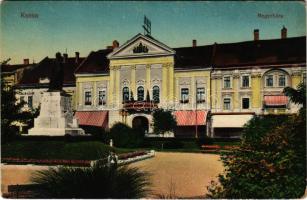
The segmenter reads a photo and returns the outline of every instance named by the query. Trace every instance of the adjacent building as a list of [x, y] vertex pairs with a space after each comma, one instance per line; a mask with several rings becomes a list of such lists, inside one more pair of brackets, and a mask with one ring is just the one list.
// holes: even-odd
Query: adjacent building
[[[15, 87], [17, 91], [17, 99], [21, 100], [26, 102], [26, 108], [31, 109], [37, 109], [40, 105], [43, 92], [48, 90], [49, 85], [50, 77], [55, 66], [55, 58], [50, 58], [46, 57], [30, 69], [29, 67], [23, 71], [23, 75], [18, 82]], [[68, 57], [68, 54], [63, 54], [64, 79], [63, 82], [63, 90], [72, 96], [72, 104], [75, 105], [75, 94], [76, 82], [74, 72], [77, 67], [84, 59], [79, 57], [79, 52], [75, 52], [75, 57]]]
[[117, 122], [122, 122], [134, 127], [142, 127], [148, 133], [152, 132], [152, 109], [157, 108], [171, 109], [177, 121], [178, 126], [175, 131], [175, 137], [190, 137], [207, 135], [213, 137], [239, 137], [244, 124], [255, 115], [272, 114], [290, 114], [298, 111], [298, 107], [290, 102], [282, 93], [284, 87], [288, 86], [295, 87], [305, 79], [306, 73], [305, 43], [306, 37], [287, 38], [286, 29], [282, 28], [280, 39], [264, 40], [259, 40], [259, 30], [254, 30], [254, 40], [245, 42], [197, 46], [197, 41], [193, 39], [192, 46], [180, 48], [171, 48], [149, 35], [138, 34], [122, 45], [114, 40], [112, 48], [91, 52], [75, 71], [76, 81], [76, 115], [81, 125], [87, 125], [108, 128]]

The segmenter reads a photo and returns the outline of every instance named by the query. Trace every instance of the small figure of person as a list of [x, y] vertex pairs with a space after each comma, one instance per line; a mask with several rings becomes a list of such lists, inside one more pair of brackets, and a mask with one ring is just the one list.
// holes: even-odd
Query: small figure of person
[[109, 167], [113, 166], [117, 166], [118, 156], [112, 151], [111, 151], [108, 157], [108, 165]]

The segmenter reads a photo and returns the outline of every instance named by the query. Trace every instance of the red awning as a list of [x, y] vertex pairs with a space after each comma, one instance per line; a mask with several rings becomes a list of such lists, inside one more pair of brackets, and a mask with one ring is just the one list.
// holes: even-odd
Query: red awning
[[108, 111], [77, 111], [75, 114], [75, 116], [78, 120], [79, 121], [79, 125], [94, 126], [96, 126], [106, 128], [108, 127]]
[[264, 96], [264, 104], [267, 106], [278, 106], [287, 105], [288, 103], [288, 97], [281, 95], [277, 96], [273, 95], [275, 96]]
[[[195, 121], [198, 121], [197, 122], [197, 125], [205, 125], [206, 123], [207, 111], [176, 111], [175, 110], [174, 115], [177, 121], [177, 126], [191, 126], [196, 125]], [[196, 120], [196, 114], [197, 116], [197, 120]]]

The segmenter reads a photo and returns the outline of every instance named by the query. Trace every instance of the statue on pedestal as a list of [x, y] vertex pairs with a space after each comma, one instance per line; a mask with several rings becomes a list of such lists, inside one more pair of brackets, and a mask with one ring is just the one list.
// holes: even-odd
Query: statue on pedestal
[[63, 91], [63, 84], [64, 76], [63, 61], [63, 57], [60, 55], [62, 54], [58, 52], [57, 54], [56, 52], [55, 67], [53, 67], [52, 72], [50, 78], [50, 80], [48, 92], [59, 91]]
[[49, 87], [48, 91], [44, 92], [41, 101], [40, 115], [34, 119], [34, 128], [30, 129], [28, 133], [30, 135], [40, 135], [53, 136], [76, 135], [83, 135], [85, 134], [83, 129], [79, 128], [78, 121], [73, 115], [71, 104], [71, 96], [65, 93], [63, 89], [64, 72], [63, 65], [63, 59], [60, 53], [56, 53], [55, 65], [52, 69], [52, 72], [50, 76], [50, 80]]

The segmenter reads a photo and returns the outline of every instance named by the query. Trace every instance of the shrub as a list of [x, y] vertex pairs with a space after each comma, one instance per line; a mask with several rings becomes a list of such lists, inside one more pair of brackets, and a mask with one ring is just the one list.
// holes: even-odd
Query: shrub
[[164, 109], [159, 109], [154, 111], [153, 116], [154, 132], [157, 134], [163, 134], [168, 131], [173, 131], [177, 124], [177, 123], [174, 117], [171, 112], [172, 111], [162, 110]]
[[[208, 198], [301, 198], [305, 192], [306, 166], [305, 160], [306, 156], [305, 148], [306, 150], [306, 119], [305, 115], [287, 117], [283, 123], [278, 119], [274, 120], [273, 116], [267, 117], [255, 117], [245, 128], [242, 142], [238, 149], [222, 154], [222, 160], [226, 168], [226, 173], [219, 176], [219, 183], [213, 182], [208, 188], [209, 193]], [[257, 131], [261, 135], [257, 136]]]
[[272, 130], [277, 126], [281, 124], [286, 121], [290, 117], [286, 115], [275, 116], [277, 115], [268, 115], [266, 116], [256, 116], [251, 119], [245, 126], [242, 135], [242, 139], [246, 145], [252, 145], [250, 146], [258, 145], [262, 138], [267, 134], [269, 130]]
[[125, 124], [121, 123], [117, 123], [113, 125], [113, 126], [110, 130], [110, 138], [114, 140], [113, 141], [114, 146], [118, 147], [129, 148], [138, 147], [142, 145], [144, 136], [144, 132], [143, 134], [142, 131], [140, 131], [133, 129]]
[[104, 142], [105, 144], [107, 141], [107, 134], [105, 130], [106, 129], [100, 128], [102, 127], [88, 126], [80, 126], [80, 128], [84, 129], [85, 133], [90, 134], [94, 137], [93, 138], [97, 139]]
[[58, 198], [67, 199], [72, 198], [93, 199], [97, 198], [102, 199], [108, 199], [113, 198], [117, 199], [126, 198], [141, 198], [146, 196], [149, 191], [147, 188], [149, 185], [148, 178], [148, 174], [140, 171], [136, 168], [120, 167], [114, 166], [108, 167], [105, 162], [101, 164], [97, 164], [92, 167], [78, 168], [67, 167], [51, 168], [48, 170], [36, 172], [32, 178], [32, 182], [38, 185], [34, 191], [34, 198]]
[[221, 159], [226, 167], [226, 172], [219, 176], [219, 182], [212, 182], [208, 189], [209, 193], [208, 198], [300, 198], [304, 195], [306, 187], [306, 92], [306, 85], [300, 84], [297, 89], [291, 88], [285, 88], [284, 93], [288, 96], [293, 103], [302, 105], [302, 107], [297, 115], [280, 117], [273, 116], [259, 117], [255, 117], [245, 126], [242, 143], [240, 144], [239, 148], [224, 154]]

